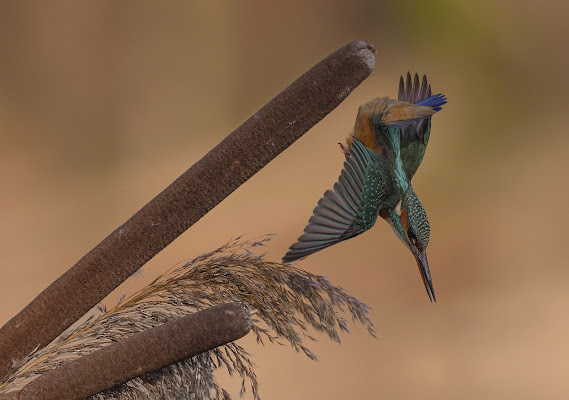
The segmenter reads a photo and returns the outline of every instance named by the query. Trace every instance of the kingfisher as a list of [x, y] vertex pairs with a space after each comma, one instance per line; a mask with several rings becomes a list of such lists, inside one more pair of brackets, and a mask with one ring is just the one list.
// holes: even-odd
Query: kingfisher
[[339, 144], [346, 158], [340, 175], [332, 190], [327, 190], [319, 201], [310, 218], [302, 236], [290, 248], [283, 258], [283, 262], [290, 262], [300, 259], [337, 243], [354, 237], [370, 229], [379, 216], [389, 223], [395, 234], [414, 256], [430, 301], [436, 301], [426, 253], [430, 235], [430, 227], [426, 212], [413, 189], [411, 181], [423, 159], [431, 132], [431, 118], [448, 101], [442, 93], [432, 95], [430, 85], [424, 75], [420, 85], [417, 73], [412, 80], [408, 72], [405, 80], [400, 76], [397, 100], [387, 97], [376, 98], [359, 107], [354, 128], [346, 140], [346, 145]]

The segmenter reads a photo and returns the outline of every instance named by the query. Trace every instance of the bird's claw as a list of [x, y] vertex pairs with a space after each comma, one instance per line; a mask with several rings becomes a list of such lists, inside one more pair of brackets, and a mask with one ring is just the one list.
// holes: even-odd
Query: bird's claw
[[338, 143], [341, 149], [345, 156], [348, 156], [349, 154], [349, 149], [348, 147], [343, 145], [342, 143]]

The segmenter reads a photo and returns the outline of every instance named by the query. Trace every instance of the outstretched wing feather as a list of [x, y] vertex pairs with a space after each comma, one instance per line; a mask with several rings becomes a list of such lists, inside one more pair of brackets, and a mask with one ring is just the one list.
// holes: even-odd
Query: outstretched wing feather
[[358, 221], [363, 214], [363, 195], [366, 176], [372, 164], [372, 159], [369, 152], [358, 139], [354, 139], [340, 176], [333, 190], [326, 191], [316, 207], [303, 233], [296, 243], [292, 245], [287, 253], [283, 258], [284, 263], [303, 258], [315, 252], [357, 235], [370, 228], [359, 225]]

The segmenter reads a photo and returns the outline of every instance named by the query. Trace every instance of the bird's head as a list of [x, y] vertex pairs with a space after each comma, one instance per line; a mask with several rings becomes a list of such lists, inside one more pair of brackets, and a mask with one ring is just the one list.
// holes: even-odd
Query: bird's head
[[423, 207], [410, 185], [402, 199], [395, 209], [388, 211], [389, 216], [388, 221], [399, 238], [409, 249], [415, 258], [430, 300], [436, 301], [426, 253], [430, 235], [430, 228], [427, 216]]

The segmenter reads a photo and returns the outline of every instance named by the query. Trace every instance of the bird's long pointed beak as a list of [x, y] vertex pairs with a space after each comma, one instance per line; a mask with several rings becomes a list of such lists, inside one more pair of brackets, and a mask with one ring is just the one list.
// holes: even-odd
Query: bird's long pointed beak
[[423, 252], [418, 252], [414, 255], [416, 259], [421, 275], [424, 284], [430, 300], [436, 302], [436, 298], [435, 295], [432, 281], [428, 264], [428, 261], [426, 255], [426, 251], [421, 251]]

